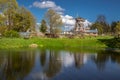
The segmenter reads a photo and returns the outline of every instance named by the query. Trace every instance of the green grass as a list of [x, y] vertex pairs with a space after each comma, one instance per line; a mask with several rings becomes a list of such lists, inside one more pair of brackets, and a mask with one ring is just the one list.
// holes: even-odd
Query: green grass
[[17, 38], [4, 38], [0, 39], [0, 49], [4, 49], [17, 48], [28, 48], [30, 44], [36, 44], [40, 47], [53, 48], [74, 48], [78, 47], [78, 48], [82, 47], [99, 48], [105, 48], [106, 46], [102, 43], [97, 40], [100, 39], [112, 38], [108, 36], [101, 37], [102, 36], [98, 37], [94, 38], [96, 37], [89, 38], [91, 37], [87, 37], [83, 39], [71, 39], [63, 38], [65, 39], [53, 38], [33, 38], [29, 39]]

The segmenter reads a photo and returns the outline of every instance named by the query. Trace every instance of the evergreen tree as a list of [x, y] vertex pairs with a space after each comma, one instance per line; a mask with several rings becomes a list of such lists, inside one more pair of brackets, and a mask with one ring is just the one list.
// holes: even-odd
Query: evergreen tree
[[115, 32], [116, 34], [120, 34], [120, 22], [118, 22], [115, 28]]
[[40, 31], [43, 33], [45, 33], [47, 29], [46, 21], [44, 20], [42, 20], [40, 28]]
[[116, 30], [115, 29], [118, 22], [114, 21], [111, 23], [111, 33], [114, 34], [115, 34]]
[[106, 17], [103, 15], [99, 15], [97, 18], [96, 22], [94, 23], [98, 23], [102, 25], [101, 27], [102, 27], [104, 35], [105, 34], [107, 33], [110, 32], [110, 27], [106, 20]]

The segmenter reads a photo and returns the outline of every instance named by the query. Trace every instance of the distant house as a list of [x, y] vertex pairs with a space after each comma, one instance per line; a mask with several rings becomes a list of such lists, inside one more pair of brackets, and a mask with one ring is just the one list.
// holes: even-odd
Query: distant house
[[88, 29], [90, 30], [85, 30], [84, 34], [90, 36], [98, 36], [98, 30], [97, 29], [93, 30]]

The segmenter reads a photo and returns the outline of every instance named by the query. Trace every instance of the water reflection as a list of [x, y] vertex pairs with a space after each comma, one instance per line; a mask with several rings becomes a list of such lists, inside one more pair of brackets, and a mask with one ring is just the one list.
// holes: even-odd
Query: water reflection
[[96, 56], [92, 57], [92, 59], [95, 63], [98, 69], [100, 70], [104, 70], [107, 62], [112, 61], [110, 62], [115, 62], [119, 64], [120, 60], [120, 53], [118, 53], [107, 51], [99, 51]]
[[84, 58], [85, 54], [74, 54], [75, 64], [76, 68], [80, 68], [84, 63]]
[[99, 70], [104, 70], [106, 63], [109, 59], [109, 56], [111, 56], [108, 52], [108, 54], [104, 52], [106, 51], [99, 51], [97, 55], [92, 58], [96, 65]]
[[0, 80], [19, 80], [17, 79], [23, 80], [24, 77], [28, 74], [30, 73], [28, 72], [30, 72], [32, 67], [34, 64], [34, 55], [32, 53], [34, 52], [28, 51], [30, 52], [26, 51], [18, 52], [14, 52], [14, 53], [10, 51], [7, 52], [9, 53], [6, 53], [0, 54], [1, 58], [0, 56]]
[[59, 71], [60, 73], [61, 67], [60, 55], [59, 52], [53, 51], [54, 50], [50, 50], [49, 53], [49, 60], [48, 65], [45, 71], [45, 72], [47, 76], [47, 77], [51, 77], [55, 76]]
[[[10, 51], [1, 51], [0, 54], [0, 80], [50, 80], [81, 80], [79, 79], [85, 80], [89, 80], [87, 79], [94, 80], [92, 79], [99, 80], [97, 79], [105, 80], [109, 79], [110, 80], [120, 80], [119, 74], [120, 68], [120, 54], [107, 51], [99, 51], [95, 53], [77, 52], [72, 52], [61, 50], [42, 49], [34, 49], [36, 50], [32, 50]], [[86, 76], [87, 74], [87, 78]], [[110, 73], [111, 72], [113, 73]]]
[[40, 61], [42, 66], [44, 67], [45, 66], [46, 58], [46, 51], [47, 50], [43, 49], [39, 52], [41, 52], [40, 57]]

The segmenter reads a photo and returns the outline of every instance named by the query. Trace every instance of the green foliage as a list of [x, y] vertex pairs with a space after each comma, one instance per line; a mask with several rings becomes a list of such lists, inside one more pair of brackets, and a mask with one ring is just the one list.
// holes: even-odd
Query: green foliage
[[18, 4], [16, 0], [0, 0], [0, 11], [3, 11], [8, 9], [9, 8], [14, 8], [14, 9], [18, 8]]
[[[2, 0], [4, 1], [0, 1], [0, 7], [3, 7], [1, 8], [3, 9], [0, 8], [0, 10], [3, 15], [1, 16], [0, 14], [0, 25], [5, 26], [7, 26], [8, 29], [6, 30], [14, 30], [18, 32], [22, 31], [23, 32], [27, 31], [29, 28], [31, 31], [35, 31], [35, 26], [36, 24], [35, 19], [31, 12], [26, 9], [23, 7], [19, 7], [16, 0], [9, 0], [11, 1], [7, 0]], [[7, 21], [7, 25], [6, 23]]]
[[115, 21], [111, 23], [111, 30], [112, 34], [116, 35], [120, 34], [120, 21]]
[[40, 31], [43, 33], [45, 33], [47, 29], [46, 21], [44, 20], [42, 20], [40, 28]]
[[103, 27], [102, 29], [103, 25], [100, 25], [102, 24], [95, 22], [97, 23], [92, 24], [91, 29], [97, 29], [98, 30], [98, 34], [102, 34], [103, 32]]
[[1, 13], [0, 16], [0, 26], [5, 26], [6, 15], [5, 17], [4, 14]]
[[[14, 20], [13, 19], [14, 27], [13, 25], [12, 29], [19, 32], [22, 31], [20, 32], [25, 32], [29, 29], [33, 31], [35, 30], [35, 22], [36, 24], [34, 16], [29, 12], [31, 11], [29, 11], [23, 7], [21, 9], [20, 7], [16, 13], [15, 13], [13, 18]], [[18, 13], [18, 11], [19, 11], [19, 12]]]
[[2, 34], [3, 35], [7, 29], [7, 27], [1, 26], [0, 27], [0, 34]]
[[120, 22], [118, 22], [115, 28], [115, 32], [116, 34], [120, 34]]
[[105, 34], [109, 33], [110, 31], [110, 27], [106, 20], [106, 17], [103, 15], [99, 15], [97, 18], [96, 22], [94, 23], [99, 23], [100, 24], [103, 31], [101, 31]]
[[110, 48], [119, 48], [120, 50], [120, 38], [112, 38], [110, 39], [100, 39], [100, 41], [104, 43], [104, 44]]
[[46, 20], [48, 24], [50, 27], [50, 33], [53, 34], [60, 33], [58, 31], [60, 30], [62, 25], [63, 25], [62, 20], [60, 15], [53, 10], [51, 9], [50, 8], [46, 14]]
[[105, 44], [103, 44], [96, 39], [102, 39], [111, 38], [109, 37], [101, 37], [102, 36], [95, 38], [96, 37], [81, 39], [70, 39], [66, 38], [60, 39], [56, 38], [58, 39], [52, 38], [32, 38], [27, 40], [22, 38], [4, 38], [0, 39], [0, 48], [4, 49], [5, 48], [23, 48], [21, 47], [25, 48], [24, 47], [28, 48], [29, 46], [29, 45], [33, 44], [33, 43], [38, 45], [38, 47], [49, 48], [53, 48], [51, 49], [55, 48], [59, 48], [68, 49], [70, 50], [74, 48], [76, 49], [77, 47], [77, 49], [84, 48], [82, 49], [87, 48], [94, 48], [98, 49], [100, 48], [104, 48], [106, 47]]
[[118, 22], [115, 22], [115, 21], [111, 23], [111, 31], [114, 35], [116, 31], [115, 32], [115, 28]]
[[10, 31], [6, 31], [4, 34], [5, 38], [6, 37], [14, 38], [12, 37], [17, 38], [19, 37], [19, 33], [15, 31], [11, 30]]

